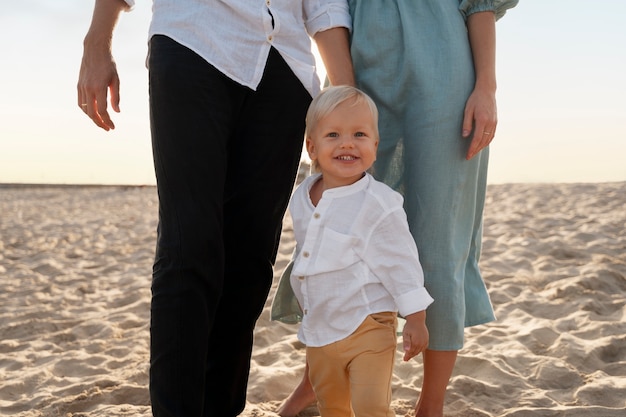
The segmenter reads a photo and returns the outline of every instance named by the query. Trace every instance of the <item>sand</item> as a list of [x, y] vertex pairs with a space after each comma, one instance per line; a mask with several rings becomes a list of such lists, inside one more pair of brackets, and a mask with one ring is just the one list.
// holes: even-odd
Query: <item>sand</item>
[[[465, 343], [448, 390], [445, 415], [453, 417], [593, 416], [598, 417], [626, 416], [626, 182], [587, 184], [533, 184], [489, 185], [486, 207], [482, 267], [499, 321], [467, 330]], [[157, 213], [156, 191], [154, 187], [22, 186], [0, 185], [0, 415], [28, 417], [149, 416], [148, 360], [150, 281]], [[304, 363], [304, 349], [294, 336], [297, 327], [269, 321], [269, 300], [257, 326], [247, 405], [243, 417], [275, 417], [274, 410], [300, 379]], [[422, 375], [421, 358], [404, 364], [398, 357], [393, 382], [393, 405], [398, 416], [410, 415], [419, 391]], [[288, 261], [294, 245], [290, 221], [287, 216], [276, 266], [275, 281]], [[318, 416], [317, 408], [311, 406], [300, 415]]]

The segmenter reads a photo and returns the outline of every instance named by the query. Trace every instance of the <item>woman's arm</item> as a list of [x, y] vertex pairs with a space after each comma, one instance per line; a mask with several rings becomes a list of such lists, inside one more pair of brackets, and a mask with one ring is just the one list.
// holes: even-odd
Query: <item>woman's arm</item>
[[111, 105], [114, 111], [119, 112], [119, 79], [111, 48], [113, 32], [122, 11], [129, 9], [128, 4], [122, 0], [96, 0], [90, 27], [83, 43], [84, 49], [77, 88], [77, 99], [79, 107], [92, 119], [95, 124], [105, 130], [115, 129], [107, 110], [107, 95], [109, 90], [111, 95]]
[[469, 137], [473, 129], [473, 135], [465, 158], [469, 160], [484, 148], [493, 140], [497, 124], [496, 87], [496, 63], [495, 59], [496, 45], [495, 16], [494, 12], [479, 12], [470, 15], [467, 20], [469, 37], [473, 58], [476, 77], [475, 87], [466, 104], [463, 125], [463, 137]]

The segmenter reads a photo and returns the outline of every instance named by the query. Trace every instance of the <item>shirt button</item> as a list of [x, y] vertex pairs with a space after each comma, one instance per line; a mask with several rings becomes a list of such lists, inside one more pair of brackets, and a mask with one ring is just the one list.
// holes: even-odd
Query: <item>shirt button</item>
[[303, 257], [308, 258], [310, 255], [310, 253], [305, 251], [304, 253], [303, 251]]
[[320, 214], [318, 213], [314, 213], [314, 217], [315, 219], [319, 219], [320, 218]]
[[303, 280], [306, 278], [303, 276], [299, 276], [298, 279], [302, 281]]
[[269, 7], [271, 3], [271, 1], [269, 0], [267, 0], [266, 3], [267, 6]]
[[308, 314], [308, 310], [306, 308], [303, 312], [305, 315]]
[[269, 37], [267, 38], [269, 42], [272, 42], [273, 38], [273, 36], [269, 35], [271, 36], [267, 36]]

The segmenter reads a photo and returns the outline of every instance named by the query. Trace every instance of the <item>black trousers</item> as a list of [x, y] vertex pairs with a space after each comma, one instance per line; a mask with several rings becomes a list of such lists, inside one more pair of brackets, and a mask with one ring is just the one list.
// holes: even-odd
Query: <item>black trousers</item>
[[278, 53], [272, 48], [261, 83], [256, 92], [234, 82], [189, 49], [164, 36], [156, 36], [151, 40], [149, 64], [150, 113], [154, 160], [159, 198], [158, 236], [152, 283], [150, 392], [154, 416], [197, 416], [228, 417], [238, 415], [244, 408], [253, 339], [253, 328], [262, 310], [270, 288], [283, 217], [293, 185], [302, 149], [305, 114], [311, 97]]

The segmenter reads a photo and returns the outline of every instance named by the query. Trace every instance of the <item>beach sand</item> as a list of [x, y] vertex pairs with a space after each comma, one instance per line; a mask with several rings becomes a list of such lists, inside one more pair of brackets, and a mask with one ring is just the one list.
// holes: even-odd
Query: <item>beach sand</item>
[[[445, 415], [471, 417], [522, 416], [626, 417], [626, 182], [587, 184], [532, 184], [490, 185], [486, 204], [483, 255], [481, 264], [498, 318], [497, 322], [469, 329], [448, 390]], [[157, 203], [155, 187], [71, 186], [0, 186], [0, 415], [28, 417], [150, 416], [148, 388], [150, 277], [155, 241]], [[269, 417], [300, 379], [304, 365], [304, 348], [295, 335], [297, 326], [269, 321], [269, 308], [275, 285], [256, 329], [245, 417]], [[393, 381], [393, 405], [398, 416], [410, 415], [418, 395], [422, 377], [421, 357], [404, 364], [398, 356]], [[287, 216], [276, 265], [275, 282], [289, 259], [294, 246], [291, 224]], [[300, 415], [313, 417], [319, 415], [314, 405]]]

